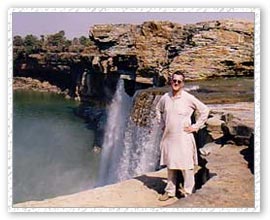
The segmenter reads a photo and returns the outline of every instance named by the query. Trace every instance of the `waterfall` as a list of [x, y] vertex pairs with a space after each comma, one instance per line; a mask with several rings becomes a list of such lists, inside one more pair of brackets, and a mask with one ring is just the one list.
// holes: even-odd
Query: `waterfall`
[[104, 185], [112, 183], [117, 181], [115, 173], [118, 168], [117, 163], [120, 159], [121, 153], [124, 146], [124, 134], [126, 123], [127, 118], [130, 110], [131, 103], [131, 99], [125, 92], [123, 79], [119, 79], [117, 86], [117, 89], [115, 93], [111, 104], [108, 109], [108, 116], [106, 125], [104, 139], [102, 147], [101, 161], [99, 175], [99, 181], [98, 185]]
[[[101, 162], [99, 176], [99, 186], [110, 184], [134, 177], [147, 172], [154, 171], [157, 167], [159, 163], [159, 156], [160, 154], [159, 145], [162, 134], [161, 128], [157, 124], [155, 120], [150, 120], [147, 126], [140, 126], [132, 120], [131, 111], [131, 105], [135, 103], [135, 100], [133, 100], [125, 93], [122, 79], [120, 79], [118, 83], [117, 89], [112, 102], [108, 109], [108, 116], [102, 148]], [[152, 96], [148, 98], [152, 106], [148, 109], [145, 117], [149, 117], [155, 113], [155, 106], [160, 98], [160, 96]], [[134, 96], [134, 99], [137, 95], [137, 92]]]

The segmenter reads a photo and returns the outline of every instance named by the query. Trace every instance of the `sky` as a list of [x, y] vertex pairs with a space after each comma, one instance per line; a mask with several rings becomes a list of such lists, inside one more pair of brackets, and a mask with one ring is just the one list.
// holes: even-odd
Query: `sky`
[[89, 28], [95, 24], [115, 24], [123, 23], [140, 24], [148, 20], [166, 20], [182, 24], [187, 24], [210, 20], [229, 19], [242, 19], [250, 21], [254, 21], [254, 12], [12, 12], [12, 36], [19, 35], [24, 36], [28, 34], [32, 34], [37, 36], [57, 33], [61, 30], [65, 30], [65, 35], [68, 39], [72, 39], [75, 37], [88, 36]]

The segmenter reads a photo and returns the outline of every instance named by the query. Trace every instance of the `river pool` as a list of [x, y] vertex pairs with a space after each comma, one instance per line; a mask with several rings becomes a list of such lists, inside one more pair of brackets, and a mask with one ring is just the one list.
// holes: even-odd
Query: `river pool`
[[38, 200], [76, 192], [94, 187], [98, 172], [99, 155], [92, 152], [92, 148], [94, 137], [94, 131], [90, 129], [84, 121], [72, 112], [79, 104], [73, 101], [65, 99], [60, 95], [27, 91], [15, 91], [13, 98], [14, 102], [13, 107], [13, 203], [16, 203], [29, 200]]

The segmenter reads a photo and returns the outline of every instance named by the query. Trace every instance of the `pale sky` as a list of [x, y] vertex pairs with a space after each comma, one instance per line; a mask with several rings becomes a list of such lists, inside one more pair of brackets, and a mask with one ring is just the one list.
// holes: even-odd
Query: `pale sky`
[[72, 39], [73, 37], [88, 36], [89, 28], [95, 24], [107, 24], [111, 23], [113, 24], [126, 23], [139, 24], [149, 20], [166, 20], [182, 24], [194, 23], [209, 20], [232, 19], [241, 19], [250, 21], [254, 21], [254, 12], [12, 12], [12, 32], [13, 36], [18, 35], [24, 36], [28, 34], [32, 34], [38, 36], [42, 35], [53, 34], [61, 30], [64, 30], [67, 38]]

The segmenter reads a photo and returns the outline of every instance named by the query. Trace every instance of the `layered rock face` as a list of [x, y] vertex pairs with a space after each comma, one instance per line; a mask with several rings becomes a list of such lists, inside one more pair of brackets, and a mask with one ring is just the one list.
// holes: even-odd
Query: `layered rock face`
[[[228, 76], [253, 75], [253, 65], [254, 59], [253, 54], [254, 50], [253, 46], [254, 40], [254, 24], [248, 22], [231, 20], [203, 22], [192, 25], [184, 25], [168, 22], [156, 22], [158, 21], [145, 22], [141, 25], [97, 25], [90, 29], [90, 37], [100, 49], [102, 55], [107, 54], [110, 59], [113, 58], [113, 69], [134, 78], [134, 72], [139, 81], [141, 77], [149, 78], [158, 76], [166, 78], [176, 70], [182, 70], [186, 73], [187, 79], [193, 80], [204, 79], [215, 76]], [[123, 59], [127, 65], [124, 69], [120, 64]], [[158, 83], [154, 78], [154, 83]]]
[[140, 25], [124, 24], [95, 25], [89, 29], [89, 36], [92, 42], [91, 46], [83, 48], [78, 52], [54, 52], [46, 50], [38, 54], [30, 54], [18, 57], [14, 62], [14, 76], [28, 76], [42, 80], [46, 80], [64, 90], [68, 88], [70, 96], [77, 97], [81, 100], [86, 100], [90, 97], [103, 97], [114, 92], [118, 77], [124, 78], [127, 92], [132, 95], [141, 85], [156, 86], [163, 86], [174, 71], [183, 70], [186, 74], [186, 80], [194, 80], [225, 76], [253, 76], [254, 68], [254, 24], [246, 21], [231, 20], [215, 21], [203, 22], [191, 25], [183, 25], [166, 21], [147, 21]]

